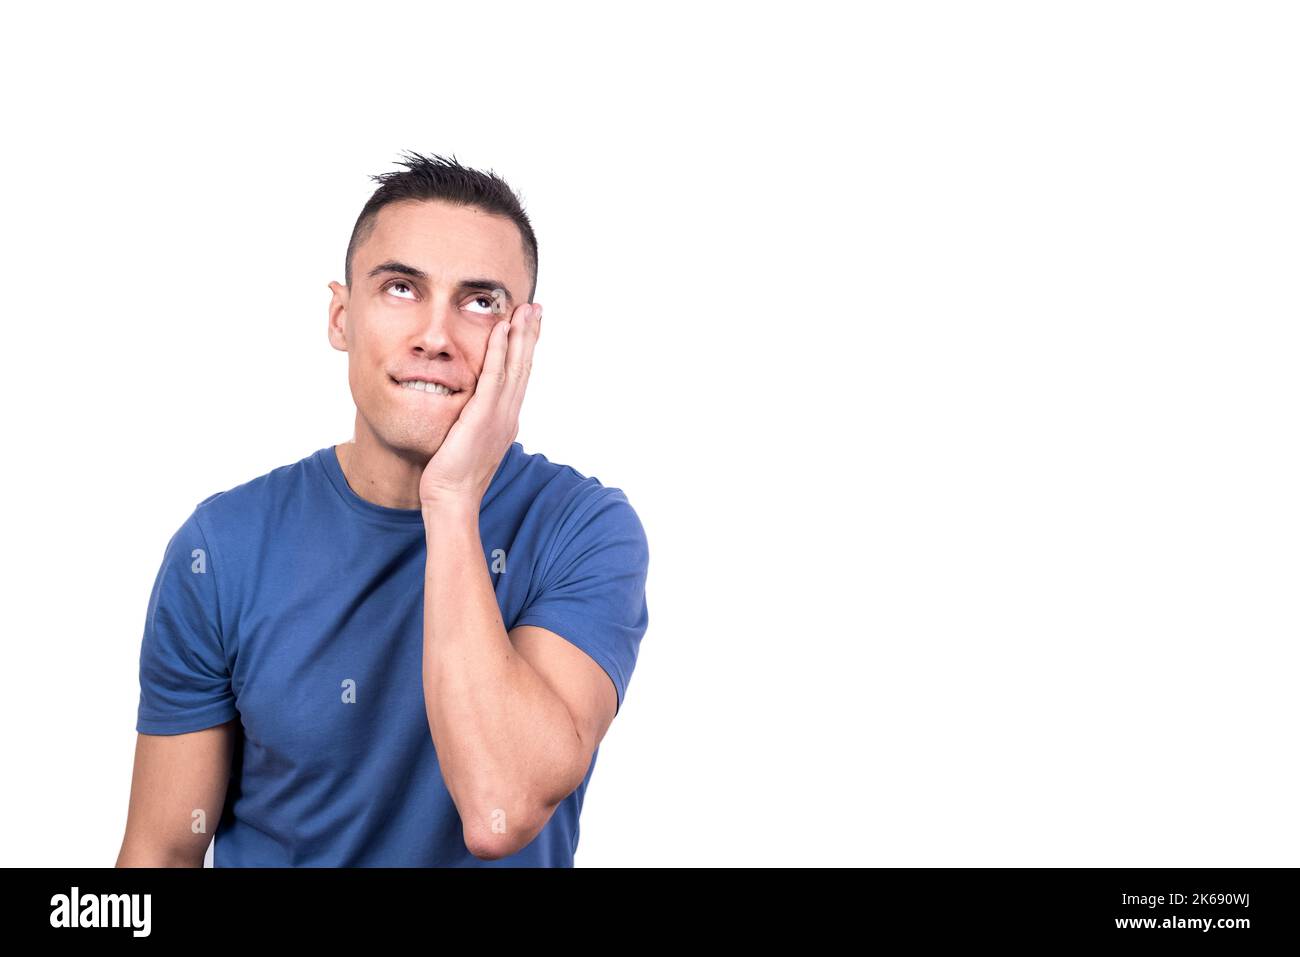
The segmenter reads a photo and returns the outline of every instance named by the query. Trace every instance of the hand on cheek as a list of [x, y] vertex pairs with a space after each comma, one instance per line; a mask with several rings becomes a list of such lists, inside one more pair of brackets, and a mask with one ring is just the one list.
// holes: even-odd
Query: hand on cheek
[[510, 318], [496, 322], [488, 337], [483, 365], [473, 393], [423, 473], [420, 487], [421, 507], [461, 506], [470, 505], [477, 508], [501, 461], [517, 435], [519, 414], [531, 369], [534, 348], [540, 333], [541, 305], [526, 303], [518, 307]]

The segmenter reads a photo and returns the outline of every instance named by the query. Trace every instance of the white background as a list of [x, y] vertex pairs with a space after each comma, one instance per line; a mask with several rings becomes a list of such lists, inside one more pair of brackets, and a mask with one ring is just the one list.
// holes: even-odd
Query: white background
[[577, 865], [876, 865], [1297, 866], [1297, 488], [1298, 21], [1288, 3], [1089, 3], [508, 4], [74, 4], [6, 11], [3, 24], [4, 526], [3, 865], [113, 865], [127, 814], [145, 608], [166, 541], [200, 500], [352, 435], [345, 356], [326, 343], [327, 304], [357, 212], [403, 149], [442, 153], [503, 175], [521, 193], [540, 240], [539, 300], [547, 313], [518, 437], [524, 446], [625, 490], [648, 531], [650, 624], [624, 707], [604, 742], [582, 816]]

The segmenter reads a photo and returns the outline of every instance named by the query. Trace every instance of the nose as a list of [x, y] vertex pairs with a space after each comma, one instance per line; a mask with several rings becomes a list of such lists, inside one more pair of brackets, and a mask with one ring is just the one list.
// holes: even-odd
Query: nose
[[435, 300], [428, 311], [423, 313], [413, 334], [412, 345], [413, 351], [431, 358], [450, 353], [452, 347], [451, 328], [456, 318], [455, 308], [449, 303]]

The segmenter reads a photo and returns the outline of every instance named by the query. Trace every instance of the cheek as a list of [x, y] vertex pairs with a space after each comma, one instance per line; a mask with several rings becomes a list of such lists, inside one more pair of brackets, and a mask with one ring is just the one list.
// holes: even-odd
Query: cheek
[[371, 337], [363, 337], [354, 340], [353, 347], [349, 354], [351, 359], [350, 374], [355, 383], [364, 385], [386, 380], [386, 373], [388, 366], [384, 344], [376, 341]]
[[476, 337], [469, 348], [468, 357], [477, 379], [486, 363], [491, 336], [491, 328], [489, 327]]
[[372, 401], [385, 395], [389, 381], [384, 367], [361, 353], [351, 352], [348, 372], [349, 388], [355, 399], [363, 399], [368, 397]]

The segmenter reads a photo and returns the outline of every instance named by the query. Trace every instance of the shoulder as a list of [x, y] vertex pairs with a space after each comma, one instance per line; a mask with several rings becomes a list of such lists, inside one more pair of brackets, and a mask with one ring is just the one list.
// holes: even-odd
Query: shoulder
[[645, 529], [623, 486], [609, 483], [572, 465], [554, 462], [539, 453], [528, 453], [517, 443], [518, 461], [514, 476], [529, 492], [532, 502], [531, 510], [546, 530], [550, 554], [582, 552], [595, 545], [624, 544], [643, 556], [648, 551]]
[[625, 519], [637, 517], [623, 486], [609, 483], [572, 465], [551, 461], [545, 454], [526, 451], [519, 442], [515, 442], [516, 464], [512, 474], [515, 480], [533, 493], [535, 498], [543, 500], [553, 522], [559, 524], [581, 522], [606, 514]]
[[318, 466], [317, 460], [322, 451], [316, 451], [292, 463], [279, 466], [234, 486], [210, 493], [196, 504], [188, 522], [194, 524], [206, 536], [216, 534], [230, 534], [256, 527], [272, 516], [282, 511], [285, 502], [304, 489], [310, 478], [309, 471]]

